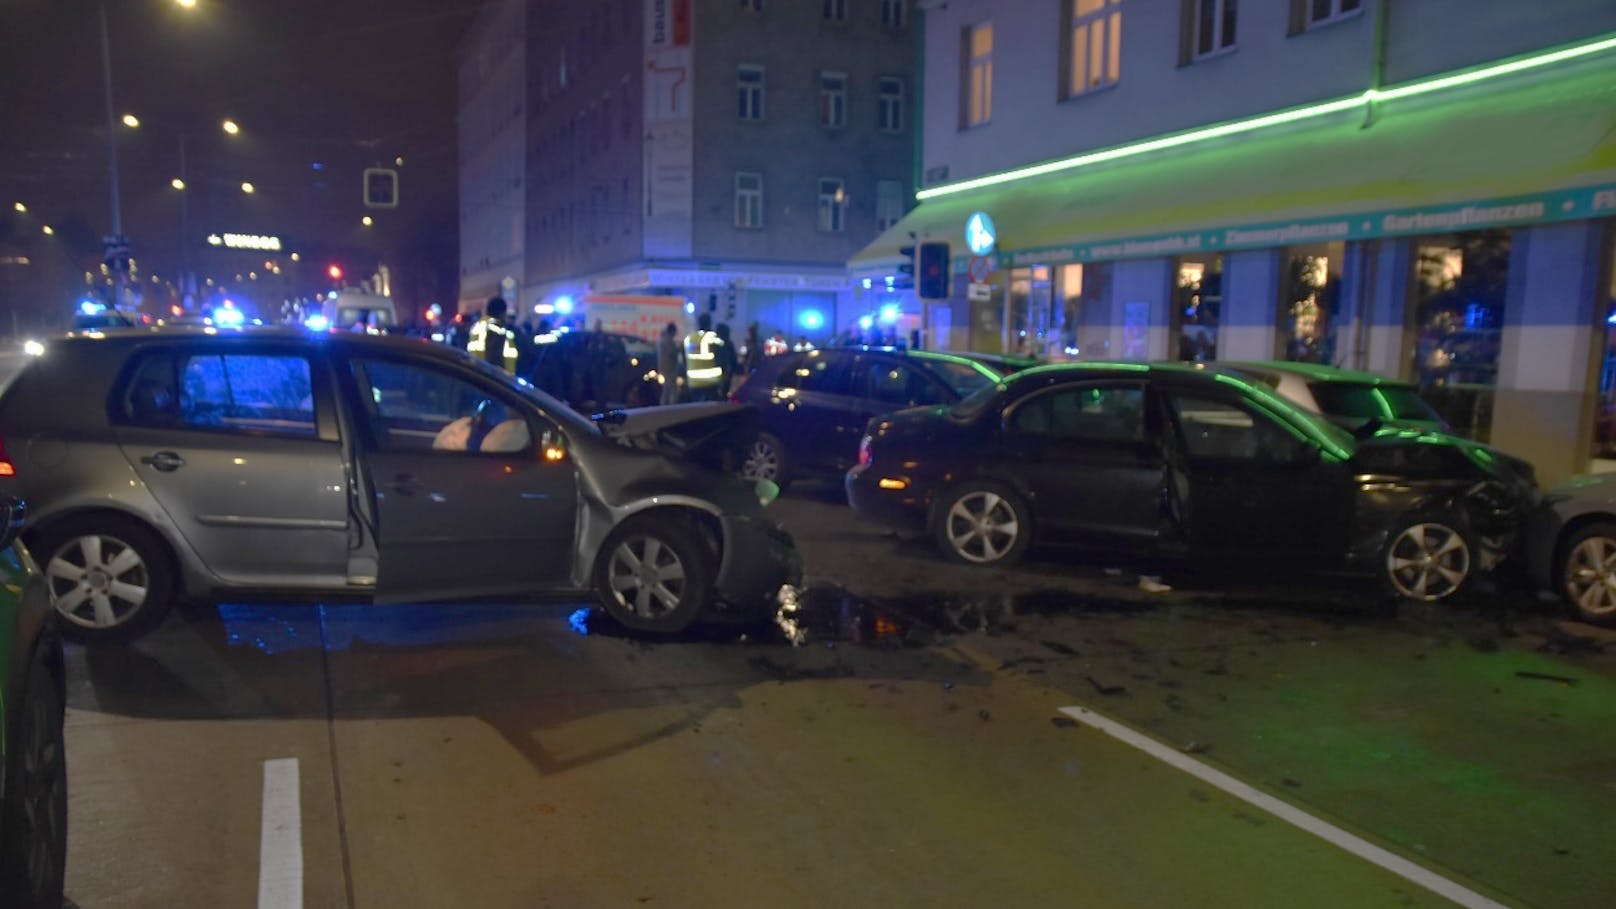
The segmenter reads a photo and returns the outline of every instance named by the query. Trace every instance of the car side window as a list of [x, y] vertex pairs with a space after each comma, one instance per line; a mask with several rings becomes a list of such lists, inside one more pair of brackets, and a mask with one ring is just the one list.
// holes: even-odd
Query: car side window
[[943, 402], [942, 391], [923, 375], [903, 364], [872, 357], [859, 359], [855, 367], [852, 384], [855, 394], [894, 407], [918, 406]]
[[1269, 417], [1226, 402], [1176, 393], [1171, 396], [1172, 406], [1183, 435], [1187, 454], [1192, 459], [1235, 460], [1288, 463], [1300, 460], [1307, 446], [1292, 433]]
[[377, 447], [389, 451], [427, 451], [513, 455], [532, 448], [532, 430], [525, 416], [512, 403], [463, 378], [419, 365], [382, 360], [354, 360], [350, 365]]
[[199, 354], [175, 357], [166, 354], [151, 356], [139, 364], [124, 396], [124, 417], [135, 424], [314, 437], [317, 433], [310, 360], [297, 355], [232, 353], [228, 354]]
[[821, 353], [799, 355], [781, 369], [776, 387], [818, 392], [844, 394], [848, 393], [843, 375], [845, 371], [840, 368], [835, 357]]
[[1016, 432], [1064, 439], [1124, 443], [1144, 442], [1145, 438], [1145, 400], [1143, 388], [1135, 386], [1080, 385], [1060, 387], [1034, 395], [1017, 406], [1011, 415], [1009, 428]]

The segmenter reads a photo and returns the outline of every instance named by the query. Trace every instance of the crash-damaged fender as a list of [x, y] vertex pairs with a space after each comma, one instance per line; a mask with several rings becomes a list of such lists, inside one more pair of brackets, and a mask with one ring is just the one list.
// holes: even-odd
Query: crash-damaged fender
[[1522, 505], [1503, 483], [1490, 479], [1461, 481], [1450, 479], [1422, 481], [1368, 474], [1355, 477], [1356, 488], [1348, 557], [1351, 566], [1368, 568], [1377, 565], [1391, 535], [1414, 518], [1454, 521], [1477, 551], [1477, 565], [1484, 571], [1493, 569], [1510, 550], [1524, 515]]

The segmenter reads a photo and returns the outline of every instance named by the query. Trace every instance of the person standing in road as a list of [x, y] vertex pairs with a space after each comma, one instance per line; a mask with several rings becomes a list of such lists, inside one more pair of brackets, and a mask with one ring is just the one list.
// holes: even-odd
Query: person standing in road
[[660, 403], [666, 405], [678, 403], [684, 373], [683, 354], [676, 323], [669, 322], [662, 333], [657, 346], [657, 371], [661, 379]]
[[711, 315], [703, 312], [698, 319], [698, 328], [686, 336], [684, 343], [686, 387], [691, 400], [716, 400], [719, 394], [723, 371], [718, 362], [717, 348], [725, 343], [712, 329]]
[[729, 394], [739, 367], [739, 359], [737, 350], [731, 336], [731, 329], [727, 323], [718, 323], [715, 333], [722, 343], [714, 349], [716, 363], [721, 371], [716, 391], [716, 398], [720, 400], [727, 398]]
[[742, 349], [742, 358], [741, 369], [743, 375], [750, 375], [761, 361], [763, 356], [762, 341], [760, 334], [759, 324], [754, 321], [749, 325]]
[[503, 297], [495, 296], [488, 302], [483, 318], [472, 326], [466, 351], [515, 375], [520, 343], [516, 334], [504, 321], [509, 307]]

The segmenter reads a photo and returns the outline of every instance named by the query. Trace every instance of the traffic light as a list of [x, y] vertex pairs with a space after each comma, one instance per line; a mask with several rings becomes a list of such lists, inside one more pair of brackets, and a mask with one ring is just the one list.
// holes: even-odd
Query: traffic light
[[390, 209], [397, 208], [399, 199], [398, 174], [396, 170], [381, 168], [369, 168], [364, 171], [364, 204], [367, 208], [380, 209]]
[[930, 242], [920, 244], [915, 271], [918, 298], [926, 300], [940, 300], [949, 298], [950, 245], [943, 242]]
[[916, 247], [912, 245], [900, 248], [899, 252], [905, 261], [898, 266], [899, 278], [893, 284], [894, 289], [907, 289], [914, 286], [914, 278], [916, 274]]

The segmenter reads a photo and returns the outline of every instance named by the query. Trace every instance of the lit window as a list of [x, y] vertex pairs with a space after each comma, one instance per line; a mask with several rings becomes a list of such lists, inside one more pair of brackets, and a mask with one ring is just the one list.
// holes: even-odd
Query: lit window
[[1306, 26], [1310, 28], [1316, 26], [1331, 23], [1360, 13], [1362, 8], [1361, 0], [1292, 0], [1301, 7]]
[[1195, 0], [1193, 7], [1194, 16], [1192, 58], [1205, 57], [1233, 47], [1236, 41], [1237, 0]]
[[993, 72], [993, 27], [991, 22], [984, 22], [966, 29], [964, 44], [965, 62], [964, 96], [962, 100], [963, 125], [967, 128], [985, 124], [991, 120]]
[[765, 82], [763, 65], [743, 64], [738, 70], [739, 104], [738, 114], [741, 120], [761, 120], [764, 115], [764, 96]]
[[877, 230], [884, 232], [899, 222], [904, 214], [903, 184], [898, 181], [883, 180], [878, 182], [876, 188], [876, 214]]
[[847, 20], [847, 0], [823, 0], [823, 18], [828, 21], [843, 22]]
[[842, 73], [827, 72], [821, 73], [820, 110], [820, 122], [822, 126], [833, 128], [843, 128], [846, 124], [847, 90], [847, 75]]
[[750, 229], [759, 229], [763, 227], [763, 179], [761, 174], [753, 172], [738, 172], [735, 176], [735, 227]]
[[1066, 97], [1078, 95], [1092, 89], [1116, 83], [1120, 73], [1121, 0], [1069, 0], [1070, 26], [1066, 35], [1069, 66], [1067, 83], [1064, 88]]
[[878, 81], [878, 127], [881, 132], [896, 133], [903, 131], [904, 117], [904, 101], [905, 89], [903, 79], [896, 77], [881, 77]]
[[847, 195], [844, 181], [838, 178], [820, 178], [818, 184], [817, 226], [820, 231], [829, 232], [842, 232], [846, 228]]
[[883, 26], [890, 28], [901, 28], [906, 23], [907, 0], [882, 0], [881, 13]]

